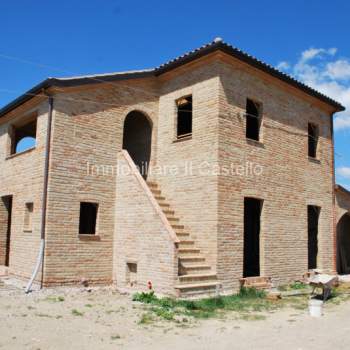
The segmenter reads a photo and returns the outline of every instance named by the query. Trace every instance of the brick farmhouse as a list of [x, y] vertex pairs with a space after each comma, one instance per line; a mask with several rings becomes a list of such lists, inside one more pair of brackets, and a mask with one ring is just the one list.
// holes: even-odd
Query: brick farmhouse
[[334, 161], [333, 114], [344, 109], [340, 104], [285, 74], [218, 39], [154, 69], [68, 78], [49, 78], [0, 110], [0, 264], [6, 273], [29, 280], [37, 265], [35, 281], [45, 286], [79, 283], [83, 280], [93, 284], [116, 284], [118, 289], [128, 291], [153, 288], [157, 293], [184, 297], [236, 292], [241, 283], [261, 285], [272, 282], [277, 285], [299, 278], [310, 268], [350, 273], [349, 249], [338, 244], [350, 244], [350, 195], [344, 188], [335, 186]]

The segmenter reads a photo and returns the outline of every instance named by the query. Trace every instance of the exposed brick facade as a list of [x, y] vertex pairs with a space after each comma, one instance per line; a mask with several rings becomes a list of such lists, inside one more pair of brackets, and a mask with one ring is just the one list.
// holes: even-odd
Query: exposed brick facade
[[[177, 276], [177, 246], [134, 175], [118, 176], [110, 173], [111, 168], [126, 163], [121, 155], [124, 119], [130, 111], [136, 110], [144, 113], [152, 124], [152, 143], [151, 166], [166, 167], [177, 166], [177, 174], [153, 172], [148, 178], [158, 183], [177, 214], [211, 267], [226, 293], [237, 290], [242, 273], [243, 259], [243, 210], [244, 196], [263, 199], [261, 238], [261, 275], [272, 277], [273, 282], [282, 283], [301, 276], [307, 269], [307, 204], [320, 206], [318, 267], [334, 270], [333, 150], [331, 124], [332, 107], [262, 72], [224, 54], [209, 55], [157, 77], [89, 85], [52, 92], [54, 97], [44, 269], [43, 285], [75, 283], [84, 278], [94, 283], [116, 283], [119, 288], [127, 288], [127, 263], [137, 263], [138, 286], [145, 290], [148, 281], [152, 281], [157, 292], [174, 295]], [[37, 101], [36, 105], [25, 104], [0, 122], [0, 197], [12, 194], [14, 199], [11, 241], [10, 271], [17, 275], [28, 278], [33, 269], [40, 242], [41, 195], [43, 190], [44, 152], [48, 105], [46, 101]], [[37, 147], [31, 151], [8, 158], [8, 128], [13, 118], [24, 116], [30, 107], [38, 113]], [[193, 137], [180, 141], [176, 139], [176, 99], [188, 95], [193, 95]], [[260, 142], [248, 141], [245, 136], [245, 105], [247, 97], [263, 103], [263, 113]], [[79, 236], [79, 202], [99, 203], [97, 237]], [[318, 124], [320, 133], [317, 161], [309, 160], [307, 153], [307, 122]], [[224, 166], [246, 168], [249, 164], [260, 165], [262, 175], [241, 175], [223, 174], [214, 170]], [[33, 232], [23, 232], [24, 207], [27, 201], [34, 202]], [[1, 228], [0, 239], [3, 243], [4, 232]]]

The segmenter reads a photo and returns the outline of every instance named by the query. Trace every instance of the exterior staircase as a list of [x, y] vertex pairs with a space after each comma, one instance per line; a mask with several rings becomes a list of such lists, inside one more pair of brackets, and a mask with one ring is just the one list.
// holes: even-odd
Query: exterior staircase
[[175, 287], [178, 297], [185, 298], [191, 298], [207, 296], [212, 296], [216, 294], [220, 284], [217, 280], [217, 275], [206, 262], [205, 258], [201, 253], [200, 249], [196, 247], [195, 241], [191, 238], [190, 234], [181, 223], [179, 218], [175, 214], [175, 212], [162, 194], [157, 183], [150, 181], [146, 181], [149, 187], [154, 196], [180, 241], [178, 248], [179, 266], [178, 280]]

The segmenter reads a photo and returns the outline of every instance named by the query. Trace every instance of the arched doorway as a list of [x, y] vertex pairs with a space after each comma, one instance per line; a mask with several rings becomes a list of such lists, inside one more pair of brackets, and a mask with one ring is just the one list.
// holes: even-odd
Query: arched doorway
[[138, 111], [131, 111], [126, 117], [124, 122], [123, 139], [123, 149], [127, 150], [145, 180], [147, 177], [148, 169], [150, 160], [151, 152], [152, 130], [152, 126], [147, 116], [142, 113]]
[[345, 214], [339, 221], [337, 225], [337, 272], [340, 274], [350, 274], [350, 214]]

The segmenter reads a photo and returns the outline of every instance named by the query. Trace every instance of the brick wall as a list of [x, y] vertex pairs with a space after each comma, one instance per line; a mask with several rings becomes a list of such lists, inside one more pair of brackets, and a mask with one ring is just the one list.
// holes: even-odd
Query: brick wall
[[[153, 288], [158, 294], [175, 295], [174, 285], [177, 278], [177, 252], [173, 236], [162, 220], [162, 212], [155, 200], [152, 202], [152, 194], [144, 181], [131, 166], [123, 154], [119, 152], [118, 165], [127, 171], [116, 178], [116, 218], [114, 249], [114, 278], [119, 289], [124, 290], [147, 290], [148, 281], [151, 281]], [[127, 263], [137, 264], [137, 284], [131, 285], [128, 280]]]
[[[271, 78], [259, 76], [254, 70], [232, 63], [225, 63], [221, 69], [219, 147], [220, 165], [244, 165], [248, 162], [262, 166], [263, 172], [261, 176], [219, 176], [219, 221], [218, 244], [218, 265], [219, 279], [223, 280], [226, 289], [238, 288], [238, 278], [243, 274], [243, 239], [244, 197], [252, 197], [264, 200], [261, 220], [262, 224], [260, 238], [260, 263], [262, 276], [271, 276], [275, 282], [284, 283], [291, 279], [298, 278], [307, 270], [307, 205], [316, 205], [321, 207], [319, 227], [319, 247], [318, 264], [320, 268], [331, 268], [334, 254], [332, 241], [333, 231], [332, 191], [333, 185], [331, 126], [329, 111], [293, 94], [285, 87], [277, 85]], [[244, 115], [247, 97], [263, 103], [263, 120], [261, 130], [262, 142], [247, 142], [245, 135], [246, 119]], [[309, 121], [319, 125], [320, 131], [318, 161], [309, 161], [307, 150], [307, 133]]]
[[[117, 165], [117, 155], [122, 147], [123, 127], [124, 119], [131, 110], [140, 110], [147, 114], [153, 122], [153, 128], [156, 129], [156, 119], [158, 104], [154, 96], [154, 88], [152, 82], [123, 82], [113, 85], [96, 86], [56, 95], [54, 103], [55, 114], [53, 124], [53, 131], [48, 199], [46, 256], [45, 263], [45, 284], [74, 283], [86, 278], [92, 283], [110, 283], [112, 279], [113, 236], [115, 227], [115, 176], [112, 169]], [[80, 202], [91, 202], [99, 204], [97, 227], [98, 239], [79, 236], [79, 222]]]
[[[5, 120], [0, 126], [0, 197], [12, 195], [13, 197], [10, 254], [9, 264], [10, 271], [20, 277], [29, 278], [33, 271], [39, 250], [40, 238], [41, 202], [42, 198], [44, 165], [48, 104], [47, 102], [42, 102], [34, 107], [28, 103], [17, 110], [10, 122]], [[33, 112], [38, 113], [37, 126], [37, 140], [36, 147], [29, 151], [9, 157], [9, 143], [10, 143], [8, 131], [9, 125], [21, 118]], [[32, 231], [26, 231], [24, 228], [24, 222], [25, 206], [28, 201], [34, 203]], [[39, 273], [37, 280], [41, 278]]]
[[[192, 66], [179, 72], [163, 77], [161, 93], [159, 104], [159, 111], [157, 153], [157, 164], [165, 169], [175, 166], [178, 172], [174, 175], [169, 172], [165, 171], [156, 177], [162, 191], [182, 223], [196, 242], [196, 245], [207, 258], [214, 271], [216, 270], [217, 248], [217, 176], [209, 174], [207, 170], [218, 164], [218, 97], [219, 81], [218, 76], [219, 64], [207, 59], [204, 65]], [[175, 102], [178, 98], [192, 94], [193, 104], [192, 138], [181, 141], [176, 141], [176, 123], [177, 113]]]

